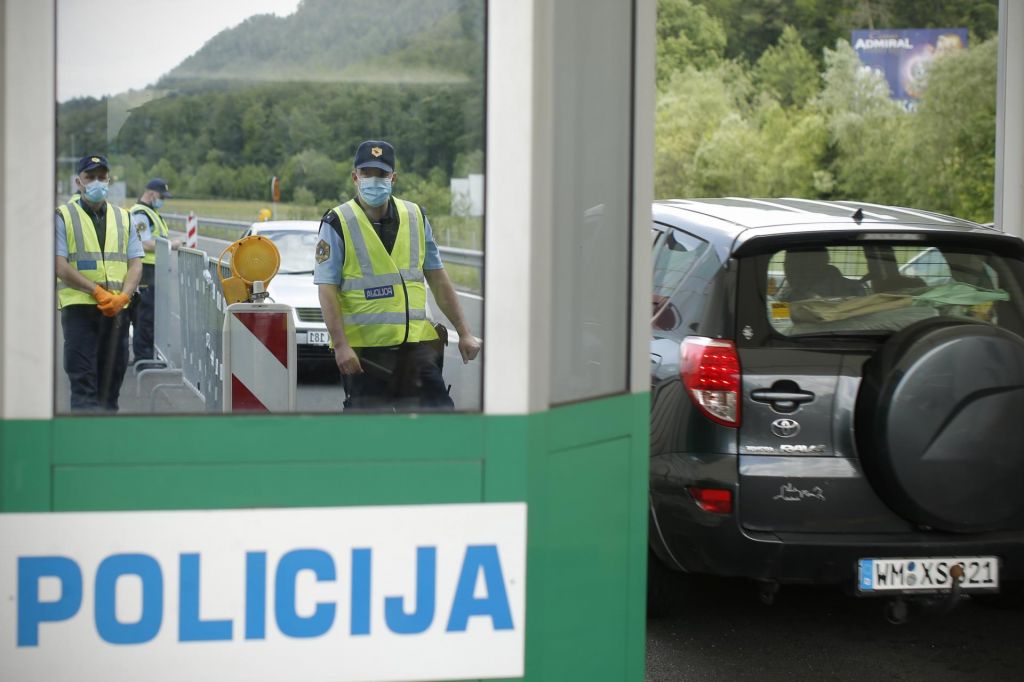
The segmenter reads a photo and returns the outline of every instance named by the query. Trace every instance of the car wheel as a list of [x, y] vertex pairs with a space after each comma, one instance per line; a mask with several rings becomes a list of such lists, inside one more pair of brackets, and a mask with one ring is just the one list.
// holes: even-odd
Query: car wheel
[[1020, 416], [1020, 405], [1024, 404], [1024, 338], [996, 326], [935, 317], [910, 326], [893, 336], [865, 366], [855, 414], [856, 445], [865, 472], [880, 497], [897, 513], [921, 527], [954, 532], [978, 532], [1024, 526], [1024, 497], [1019, 494], [1024, 481], [1024, 462], [1019, 445], [1024, 441], [1024, 420]]
[[665, 565], [649, 548], [647, 566], [647, 618], [659, 618], [669, 615], [673, 610], [676, 584], [681, 574]]

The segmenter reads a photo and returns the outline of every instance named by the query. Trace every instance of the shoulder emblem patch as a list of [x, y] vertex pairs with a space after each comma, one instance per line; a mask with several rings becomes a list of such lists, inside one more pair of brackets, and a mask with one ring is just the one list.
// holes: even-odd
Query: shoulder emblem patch
[[330, 256], [331, 249], [329, 244], [325, 240], [321, 239], [317, 243], [315, 255], [317, 263], [324, 263]]

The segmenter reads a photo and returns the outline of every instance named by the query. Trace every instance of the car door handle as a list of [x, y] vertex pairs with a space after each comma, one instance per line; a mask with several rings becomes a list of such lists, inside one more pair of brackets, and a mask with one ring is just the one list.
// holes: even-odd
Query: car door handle
[[768, 389], [756, 389], [749, 394], [753, 400], [766, 403], [790, 403], [795, 405], [812, 401], [815, 396], [813, 393], [805, 391], [783, 391]]

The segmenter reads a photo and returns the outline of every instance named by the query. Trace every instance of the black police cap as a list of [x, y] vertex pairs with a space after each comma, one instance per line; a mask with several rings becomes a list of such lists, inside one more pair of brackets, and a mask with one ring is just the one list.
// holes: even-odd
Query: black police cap
[[153, 178], [147, 183], [146, 188], [148, 190], [153, 190], [158, 192], [164, 198], [169, 198], [173, 196], [170, 191], [167, 181], [161, 178]]
[[109, 165], [106, 158], [101, 155], [88, 155], [80, 159], [77, 165], [76, 174], [79, 174], [86, 171], [102, 168], [109, 170]]
[[377, 168], [389, 173], [394, 173], [395, 158], [394, 149], [390, 143], [380, 140], [369, 140], [361, 143], [357, 149], [354, 166], [356, 169], [369, 168]]

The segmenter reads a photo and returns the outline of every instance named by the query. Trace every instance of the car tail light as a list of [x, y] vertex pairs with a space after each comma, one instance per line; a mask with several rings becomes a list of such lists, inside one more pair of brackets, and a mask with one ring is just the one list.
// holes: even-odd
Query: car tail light
[[740, 365], [734, 342], [730, 340], [691, 336], [685, 338], [681, 345], [681, 378], [694, 404], [711, 420], [728, 427], [738, 427], [740, 423]]
[[733, 509], [732, 491], [727, 489], [688, 487], [688, 491], [697, 504], [700, 509], [706, 512], [722, 514], [731, 514]]

